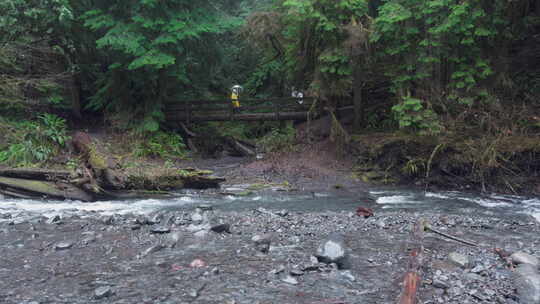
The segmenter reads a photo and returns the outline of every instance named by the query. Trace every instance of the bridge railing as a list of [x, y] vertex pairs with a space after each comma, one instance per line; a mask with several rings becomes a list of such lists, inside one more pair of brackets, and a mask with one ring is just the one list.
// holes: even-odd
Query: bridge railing
[[278, 98], [256, 99], [240, 99], [241, 108], [235, 110], [231, 100], [191, 100], [172, 103], [167, 103], [165, 107], [166, 116], [168, 120], [194, 121], [209, 120], [274, 120], [297, 119], [305, 117], [315, 101], [315, 98], [310, 97], [300, 98]]

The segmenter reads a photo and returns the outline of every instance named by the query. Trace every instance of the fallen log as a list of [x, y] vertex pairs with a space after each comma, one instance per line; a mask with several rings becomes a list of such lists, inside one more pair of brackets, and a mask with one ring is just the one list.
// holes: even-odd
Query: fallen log
[[423, 244], [425, 221], [422, 219], [415, 224], [411, 233], [411, 243], [412, 247], [409, 255], [408, 270], [403, 280], [403, 288], [398, 304], [417, 304], [417, 297], [418, 289], [421, 283], [422, 278], [421, 269], [423, 262], [424, 255], [423, 254]]
[[60, 179], [64, 180], [68, 180], [71, 175], [71, 171], [61, 170], [35, 169], [22, 168], [8, 168], [4, 169], [0, 169], [0, 176], [16, 178], [29, 179], [39, 180], [46, 181], [52, 181]]
[[256, 154], [255, 150], [255, 146], [243, 141], [233, 138], [235, 137], [229, 136], [227, 136], [224, 138], [228, 145], [237, 153], [242, 156], [255, 156]]
[[144, 174], [127, 174], [127, 189], [135, 189], [153, 191], [159, 191], [184, 188], [197, 189], [219, 188], [220, 184], [226, 180], [223, 178], [210, 175], [213, 172], [188, 168], [186, 169], [167, 169], [157, 170]]
[[195, 116], [191, 116], [179, 111], [165, 112], [167, 122], [168, 121], [190, 121], [194, 122], [207, 121], [228, 121], [232, 120], [241, 121], [255, 121], [266, 120], [270, 121], [291, 120], [307, 120], [307, 111], [302, 112], [262, 113], [231, 114], [226, 112], [220, 113], [215, 113]]
[[70, 184], [64, 183], [56, 183], [52, 182], [4, 177], [0, 177], [0, 193], [8, 196], [22, 198], [34, 198], [67, 199], [85, 201], [93, 201], [94, 197], [82, 190]]
[[190, 169], [184, 169], [156, 168], [151, 165], [147, 168], [121, 169], [113, 158], [101, 151], [99, 143], [93, 140], [87, 133], [77, 132], [73, 137], [72, 143], [75, 150], [79, 152], [84, 163], [76, 172], [41, 169], [14, 169], [8, 168], [0, 169], [0, 194], [11, 197], [29, 199], [66, 199], [84, 201], [92, 201], [108, 199], [120, 199], [138, 197], [159, 197], [169, 194], [156, 191], [185, 188], [205, 189], [210, 188], [218, 188], [225, 179], [209, 175], [213, 172]]

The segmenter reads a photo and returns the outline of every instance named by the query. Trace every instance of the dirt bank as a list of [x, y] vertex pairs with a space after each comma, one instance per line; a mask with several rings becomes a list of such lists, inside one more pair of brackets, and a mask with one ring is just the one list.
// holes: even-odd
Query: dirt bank
[[350, 146], [350, 153], [356, 161], [355, 175], [365, 182], [380, 184], [416, 185], [438, 189], [465, 190], [473, 190], [487, 192], [536, 195], [540, 195], [540, 138], [536, 136], [520, 136], [516, 135], [476, 137], [444, 136], [418, 136], [396, 133], [378, 133], [354, 136]]

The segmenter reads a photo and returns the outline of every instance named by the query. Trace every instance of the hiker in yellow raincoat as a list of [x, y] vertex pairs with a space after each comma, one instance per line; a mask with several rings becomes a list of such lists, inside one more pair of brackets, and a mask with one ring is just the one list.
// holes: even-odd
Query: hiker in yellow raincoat
[[240, 107], [239, 96], [240, 94], [243, 89], [241, 86], [237, 85], [236, 85], [232, 87], [231, 100], [234, 112], [238, 112], [241, 106]]

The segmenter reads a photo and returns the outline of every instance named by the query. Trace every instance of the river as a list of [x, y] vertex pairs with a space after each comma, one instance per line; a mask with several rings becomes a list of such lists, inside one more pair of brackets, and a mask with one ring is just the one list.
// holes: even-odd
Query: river
[[185, 191], [177, 192], [174, 196], [163, 199], [140, 199], [109, 201], [90, 203], [73, 201], [35, 200], [15, 199], [3, 197], [0, 200], [0, 214], [8, 214], [29, 217], [37, 215], [43, 215], [49, 217], [53, 215], [83, 215], [88, 213], [105, 215], [120, 214], [147, 214], [161, 210], [192, 209], [199, 205], [204, 204], [212, 205], [216, 210], [231, 211], [241, 211], [263, 207], [271, 209], [305, 212], [332, 211], [353, 211], [359, 206], [372, 208], [377, 212], [403, 210], [420, 211], [425, 210], [436, 211], [447, 214], [457, 214], [474, 212], [488, 215], [492, 214], [506, 217], [518, 214], [529, 214], [540, 222], [540, 198], [495, 194], [485, 195], [455, 191], [435, 192], [427, 192], [402, 188], [373, 188], [370, 192], [357, 191], [285, 192], [280, 189], [259, 191], [246, 195], [238, 196], [233, 193], [245, 192], [246, 184], [225, 188], [224, 192], [210, 191]]
[[[539, 226], [529, 215], [540, 221], [540, 202], [538, 198], [501, 195], [484, 195], [461, 192], [426, 192], [405, 188], [339, 189], [328, 191], [284, 191], [279, 188], [248, 192], [249, 185], [233, 185], [210, 191], [182, 191], [169, 198], [108, 201], [89, 203], [73, 201], [31, 200], [0, 198], [0, 302], [5, 303], [196, 303], [296, 303], [300, 304], [327, 303], [394, 303], [401, 290], [400, 283], [407, 269], [410, 228], [422, 218], [436, 229], [479, 245], [469, 246], [426, 232], [424, 281], [419, 292], [422, 303], [479, 303], [517, 303], [513, 300], [540, 290], [514, 283], [513, 275], [492, 248], [500, 248], [512, 252], [520, 251], [534, 254], [540, 251]], [[339, 270], [336, 265], [321, 263], [314, 255], [331, 232], [338, 232], [346, 241], [350, 265]], [[371, 207], [376, 215], [368, 219], [353, 215], [358, 206]], [[457, 256], [466, 260], [461, 266], [449, 257]], [[196, 208], [210, 204], [214, 210]], [[268, 247], [261, 251], [261, 243]]]

